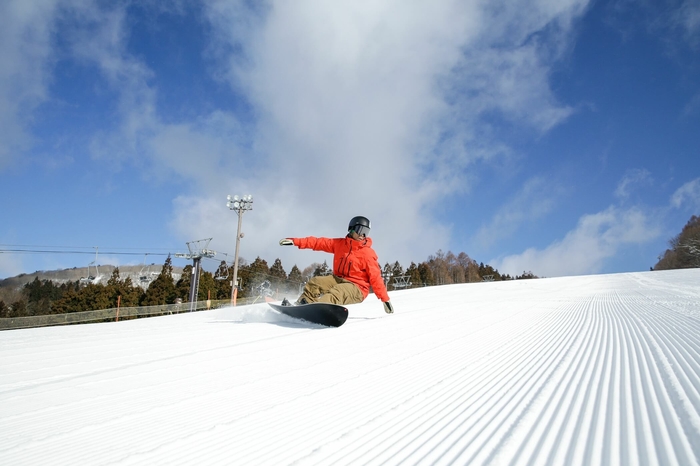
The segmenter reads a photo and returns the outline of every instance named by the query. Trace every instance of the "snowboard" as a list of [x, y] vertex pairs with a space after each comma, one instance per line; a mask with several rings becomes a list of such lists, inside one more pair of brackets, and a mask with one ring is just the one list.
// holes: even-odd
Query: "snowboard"
[[281, 313], [294, 318], [303, 320], [308, 322], [331, 327], [339, 327], [344, 324], [348, 317], [348, 309], [340, 305], [325, 303], [314, 303], [284, 306], [267, 302], [271, 307]]

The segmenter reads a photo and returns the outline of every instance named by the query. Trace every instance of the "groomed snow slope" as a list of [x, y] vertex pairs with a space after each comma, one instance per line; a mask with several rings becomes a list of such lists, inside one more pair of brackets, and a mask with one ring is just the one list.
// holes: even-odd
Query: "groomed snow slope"
[[206, 312], [112, 323], [8, 331], [0, 333], [0, 465], [40, 464], [450, 464], [698, 464], [700, 460], [700, 269], [443, 286], [390, 293], [397, 314], [386, 316], [374, 295], [360, 305], [350, 306], [351, 315], [344, 327], [333, 329], [300, 324], [276, 314], [264, 304]]

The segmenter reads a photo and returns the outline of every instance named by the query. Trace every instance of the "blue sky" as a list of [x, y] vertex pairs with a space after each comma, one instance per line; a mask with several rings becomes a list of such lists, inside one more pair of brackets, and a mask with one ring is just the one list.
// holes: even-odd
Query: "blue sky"
[[[227, 194], [253, 194], [253, 210], [243, 216], [242, 258], [280, 259], [287, 270], [327, 259], [324, 254], [278, 247], [279, 238], [294, 236], [343, 236], [349, 218], [363, 214], [373, 221], [372, 237], [381, 262], [421, 262], [439, 250], [465, 253], [506, 273], [551, 276], [648, 270], [693, 214], [700, 215], [700, 2], [696, 0], [628, 1], [342, 1], [254, 2], [219, 0], [185, 1], [8, 0], [0, 4], [0, 166], [3, 224], [0, 228], [0, 276], [88, 265], [97, 246], [101, 264], [162, 263], [167, 252], [186, 252], [186, 242], [210, 237], [218, 260], [233, 260], [237, 218], [226, 206]], [[62, 253], [12, 253], [13, 249], [58, 251]]]

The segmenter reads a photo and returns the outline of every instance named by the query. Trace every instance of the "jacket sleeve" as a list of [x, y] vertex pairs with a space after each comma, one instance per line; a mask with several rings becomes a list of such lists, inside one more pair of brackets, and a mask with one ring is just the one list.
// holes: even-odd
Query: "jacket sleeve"
[[388, 293], [385, 286], [378, 260], [375, 254], [373, 254], [373, 258], [369, 261], [367, 269], [369, 275], [370, 283], [375, 294], [382, 302], [386, 302], [390, 300]]
[[330, 238], [321, 237], [317, 237], [309, 236], [311, 237], [295, 238], [291, 238], [295, 246], [296, 246], [300, 249], [311, 249], [317, 251], [324, 251], [330, 253], [334, 253], [334, 240]]

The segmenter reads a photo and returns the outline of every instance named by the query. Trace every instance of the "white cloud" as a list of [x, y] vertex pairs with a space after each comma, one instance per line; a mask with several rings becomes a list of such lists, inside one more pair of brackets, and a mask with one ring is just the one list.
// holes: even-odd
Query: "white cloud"
[[52, 19], [55, 13], [56, 1], [29, 2], [18, 0], [7, 0], [0, 3], [0, 81], [0, 170], [14, 162], [19, 155], [31, 146], [32, 140], [27, 128], [32, 119], [32, 113], [47, 97], [47, 86], [50, 78]]
[[623, 246], [637, 244], [643, 244], [660, 236], [661, 230], [652, 218], [642, 210], [636, 208], [622, 209], [612, 206], [604, 211], [581, 217], [576, 228], [568, 233], [562, 240], [553, 243], [543, 250], [531, 248], [520, 254], [509, 256], [492, 262], [501, 273], [518, 275], [525, 271], [531, 271], [537, 275], [549, 277], [599, 273], [605, 264], [606, 259], [614, 257]]
[[[253, 193], [258, 201], [248, 224], [259, 229], [258, 237], [247, 241], [253, 254], [265, 255], [282, 235], [343, 234], [349, 217], [360, 214], [371, 217], [380, 260], [421, 259], [449, 242], [449, 230], [431, 219], [431, 206], [447, 195], [470, 188], [473, 162], [506, 155], [511, 149], [490, 136], [482, 118], [494, 115], [543, 133], [567, 118], [573, 110], [557, 101], [548, 84], [550, 66], [567, 49], [571, 20], [581, 14], [587, 0], [495, 2], [448, 0], [419, 4], [395, 0], [270, 2], [265, 4], [226, 0], [205, 0], [205, 14], [212, 27], [210, 54], [217, 59], [211, 72], [249, 100], [254, 121], [243, 130], [237, 116], [218, 109], [182, 122], [167, 121], [157, 112], [158, 78], [143, 60], [128, 53], [129, 24], [128, 5], [78, 0], [61, 3], [62, 18], [71, 28], [61, 32], [71, 58], [95, 66], [118, 97], [118, 123], [95, 136], [91, 151], [100, 162], [127, 160], [192, 182], [196, 193], [178, 198], [172, 224], [184, 238], [230, 236], [231, 220], [223, 221], [218, 207], [227, 194]], [[56, 20], [59, 3], [46, 3], [35, 8], [6, 35], [8, 40], [30, 36], [28, 50], [0, 47], [5, 55], [10, 54], [10, 74], [0, 75], [0, 96], [11, 96], [14, 84], [28, 97], [0, 104], [0, 120], [14, 123], [15, 145], [27, 137], [26, 121], [16, 117], [33, 109], [44, 98], [51, 59], [50, 29]], [[12, 1], [9, 5], [16, 9], [27, 2]]]
[[676, 190], [672, 196], [670, 202], [672, 207], [679, 209], [680, 208], [685, 207], [696, 210], [700, 210], [700, 177], [686, 183]]
[[[184, 122], [165, 122], [165, 118], [157, 112], [158, 80], [153, 71], [140, 59], [129, 54], [127, 46], [130, 25], [126, 5], [119, 4], [111, 8], [102, 8], [90, 5], [74, 13], [71, 19], [71, 28], [66, 32], [64, 40], [69, 43], [73, 59], [98, 69], [105, 82], [117, 96], [117, 123], [94, 135], [90, 147], [93, 158], [119, 166], [126, 161], [142, 168], [141, 176], [162, 181], [170, 179], [193, 181], [199, 190], [206, 194], [212, 191], [209, 187], [230, 184], [235, 178], [230, 174], [239, 171], [241, 147], [247, 147], [250, 139], [242, 125], [234, 115], [220, 110], [213, 110], [210, 114], [195, 116]], [[173, 7], [176, 13], [180, 7], [176, 2]], [[165, 8], [165, 4], [156, 4], [155, 8]]]
[[[255, 130], [256, 164], [263, 158], [268, 177], [256, 179], [252, 191], [259, 200], [263, 195], [280, 218], [280, 225], [306, 235], [322, 231], [343, 234], [346, 221], [358, 213], [372, 218], [381, 259], [406, 261], [408, 252], [422, 259], [448, 242], [449, 231], [430, 219], [431, 206], [445, 195], [468, 189], [473, 175], [468, 169], [476, 160], [505, 155], [510, 150], [498, 141], [487, 140], [477, 121], [491, 112], [539, 131], [547, 131], [571, 114], [571, 109], [557, 102], [548, 86], [549, 64], [560, 55], [559, 45], [568, 37], [570, 19], [581, 11], [586, 1], [552, 2], [485, 4], [474, 1], [439, 1], [426, 5], [396, 1], [358, 1], [330, 2], [309, 0], [295, 3], [271, 2], [267, 8], [254, 12], [237, 2], [209, 1], [206, 8], [218, 42], [214, 47], [233, 90], [243, 89], [255, 108], [258, 124]], [[533, 34], [556, 24], [551, 42], [526, 40]], [[239, 171], [234, 184], [251, 184], [260, 172], [247, 176]], [[194, 205], [205, 201], [205, 196], [189, 200]], [[224, 56], [221, 50], [236, 51]]]
[[[518, 275], [525, 271], [530, 271], [540, 276], [557, 276], [599, 273], [605, 265], [607, 260], [617, 255], [622, 248], [629, 245], [641, 245], [657, 239], [664, 231], [662, 225], [664, 216], [668, 209], [660, 209], [655, 213], [639, 207], [624, 208], [619, 206], [612, 206], [604, 211], [595, 214], [585, 215], [580, 218], [576, 228], [567, 233], [563, 239], [554, 242], [544, 249], [530, 248], [521, 253], [495, 259], [489, 262], [503, 273]], [[686, 208], [693, 210], [700, 209], [700, 177], [684, 184], [674, 192], [670, 200], [670, 206], [677, 209]], [[635, 185], [651, 183], [651, 176], [647, 170], [634, 169], [628, 171], [618, 185], [615, 195], [624, 202]]]

